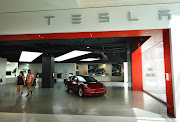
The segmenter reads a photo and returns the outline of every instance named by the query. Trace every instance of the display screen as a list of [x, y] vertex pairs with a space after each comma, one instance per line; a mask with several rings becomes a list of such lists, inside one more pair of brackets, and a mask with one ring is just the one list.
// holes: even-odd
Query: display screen
[[89, 64], [88, 67], [88, 75], [93, 76], [107, 76], [108, 74], [106, 72], [106, 64]]
[[57, 78], [62, 78], [62, 73], [58, 73], [57, 76]]
[[112, 76], [121, 76], [121, 64], [112, 64]]
[[7, 75], [11, 75], [11, 71], [7, 71], [6, 74]]

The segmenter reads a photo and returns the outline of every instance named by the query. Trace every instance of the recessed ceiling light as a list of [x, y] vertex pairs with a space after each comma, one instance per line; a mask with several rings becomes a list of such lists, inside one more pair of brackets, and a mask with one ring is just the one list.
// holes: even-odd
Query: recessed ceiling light
[[85, 48], [89, 48], [91, 47], [87, 47]]
[[75, 50], [73, 51], [72, 51], [68, 53], [63, 55], [56, 58], [55, 57], [55, 61], [62, 61], [70, 59], [84, 55], [91, 53], [93, 52], [87, 51], [83, 51]]
[[19, 61], [20, 62], [31, 62], [42, 54], [44, 54], [39, 52], [34, 52], [22, 51]]
[[81, 61], [92, 61], [101, 60], [98, 58], [89, 58], [80, 60]]

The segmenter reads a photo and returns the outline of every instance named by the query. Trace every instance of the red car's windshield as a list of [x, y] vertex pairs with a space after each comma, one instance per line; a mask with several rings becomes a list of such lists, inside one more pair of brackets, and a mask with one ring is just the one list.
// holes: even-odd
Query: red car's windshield
[[80, 82], [96, 82], [97, 80], [92, 77], [86, 76], [77, 76], [77, 77]]

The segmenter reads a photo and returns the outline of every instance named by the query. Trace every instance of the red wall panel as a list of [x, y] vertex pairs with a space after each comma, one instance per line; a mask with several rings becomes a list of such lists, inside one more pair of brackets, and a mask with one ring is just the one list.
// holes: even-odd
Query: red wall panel
[[[166, 84], [166, 88], [167, 104], [167, 110], [168, 114], [174, 117], [174, 107], [173, 98], [173, 94], [172, 79], [171, 64], [170, 49], [169, 33], [169, 30], [164, 30], [163, 32], [163, 36], [164, 52], [164, 56], [165, 70]], [[168, 78], [166, 76], [166, 74], [167, 72], [169, 76], [169, 81]]]
[[95, 38], [112, 37], [129, 37], [146, 36], [152, 36], [157, 30], [134, 30], [132, 31], [114, 31], [98, 32], [84, 32], [68, 33], [58, 33], [42, 34], [29, 34], [13, 35], [0, 35], [0, 41], [5, 41], [22, 40], [36, 40], [53, 39], [65, 39], [82, 38]]
[[143, 91], [143, 87], [142, 76], [142, 62], [141, 51], [141, 47], [139, 47], [134, 53], [133, 51], [132, 58], [132, 78], [133, 90], [136, 91]]

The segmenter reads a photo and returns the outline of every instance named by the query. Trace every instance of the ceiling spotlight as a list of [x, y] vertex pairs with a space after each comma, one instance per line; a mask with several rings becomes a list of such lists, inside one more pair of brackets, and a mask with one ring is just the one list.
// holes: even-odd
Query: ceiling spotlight
[[98, 58], [89, 58], [80, 60], [81, 61], [92, 61], [101, 60]]
[[55, 61], [62, 61], [70, 59], [84, 55], [91, 53], [93, 52], [87, 51], [83, 51], [75, 50], [73, 51], [72, 51], [68, 53], [63, 55], [56, 58], [55, 57]]
[[19, 61], [20, 62], [31, 62], [42, 54], [44, 54], [39, 52], [34, 52], [22, 51]]
[[88, 49], [91, 47], [86, 47]]

